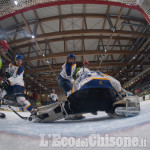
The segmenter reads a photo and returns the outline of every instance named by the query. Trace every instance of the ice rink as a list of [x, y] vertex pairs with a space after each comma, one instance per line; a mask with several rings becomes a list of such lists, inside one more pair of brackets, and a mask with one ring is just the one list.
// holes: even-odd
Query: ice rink
[[[69, 147], [64, 147], [56, 148], [52, 145], [53, 143], [53, 138], [49, 137], [49, 135], [56, 134], [61, 134], [62, 137], [75, 137], [75, 139], [86, 139], [91, 134], [98, 134], [102, 136], [108, 135], [112, 137], [125, 137], [129, 136], [132, 137], [136, 137], [140, 139], [142, 138], [146, 140], [146, 146], [139, 146], [131, 147], [127, 148], [122, 146], [120, 147], [115, 147], [115, 149], [137, 149], [141, 150], [142, 149], [146, 150], [150, 149], [150, 101], [142, 101], [141, 104], [141, 112], [139, 116], [127, 118], [117, 119], [113, 119], [107, 116], [107, 114], [103, 112], [99, 112], [97, 116], [92, 115], [90, 114], [86, 114], [86, 119], [78, 121], [68, 121], [62, 120], [52, 123], [35, 123], [28, 121], [20, 119], [17, 115], [12, 112], [5, 111], [4, 113], [7, 115], [7, 119], [0, 119], [0, 150], [30, 150], [30, 149], [34, 150], [45, 149], [43, 150], [50, 149], [72, 149]], [[45, 135], [45, 139], [44, 142], [49, 142], [45, 146], [41, 145], [41, 141], [42, 141], [41, 137]], [[113, 149], [109, 147], [100, 148], [95, 145], [94, 149]], [[28, 116], [30, 114], [26, 112], [20, 112], [20, 114], [24, 116]], [[73, 149], [85, 149], [85, 148], [75, 146]], [[93, 149], [90, 145], [86, 149]]]

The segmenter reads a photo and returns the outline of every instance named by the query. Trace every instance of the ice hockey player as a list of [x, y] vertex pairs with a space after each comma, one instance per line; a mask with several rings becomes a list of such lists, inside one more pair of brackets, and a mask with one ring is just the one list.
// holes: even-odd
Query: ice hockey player
[[[84, 72], [85, 71], [86, 72], [91, 70], [87, 69], [89, 68], [89, 62], [88, 61], [84, 61], [83, 63], [83, 67], [79, 67], [75, 70], [74, 79], [78, 78], [77, 77], [77, 73], [80, 69]], [[78, 73], [78, 75], [79, 75], [79, 74]]]
[[[0, 52], [3, 56], [8, 52], [9, 48], [9, 47], [8, 43], [4, 40], [3, 40], [1, 41], [0, 42]], [[0, 112], [0, 118], [4, 118], [7, 116], [5, 114]], [[0, 54], [0, 70], [2, 66], [2, 59]], [[2, 101], [0, 98], [0, 106], [2, 102]]]
[[122, 88], [119, 81], [112, 77], [103, 73], [94, 71], [90, 71], [81, 73], [81, 71], [79, 76], [74, 83], [72, 90], [72, 94], [70, 94], [65, 102], [66, 103], [56, 103], [39, 109], [37, 113], [41, 116], [43, 116], [41, 118], [37, 118], [37, 122], [49, 122], [54, 121], [60, 119], [64, 117], [69, 118], [77, 114], [95, 112], [100, 111], [104, 111], [113, 117], [132, 116], [138, 115], [140, 111], [140, 107], [138, 97], [136, 96], [128, 96], [128, 92], [125, 92], [125, 98], [121, 97]]
[[24, 67], [22, 66], [23, 60], [24, 59], [22, 55], [21, 54], [17, 54], [19, 55], [16, 55], [15, 59], [15, 63], [14, 64], [10, 63], [8, 67], [8, 69], [7, 67], [5, 72], [6, 76], [6, 79], [2, 85], [0, 91], [0, 97], [2, 100], [4, 96], [7, 95], [13, 95], [18, 102], [22, 105], [23, 105], [25, 110], [27, 109], [31, 114], [31, 115], [35, 115], [36, 113], [32, 107], [29, 101], [27, 100], [26, 99], [24, 95], [24, 84], [23, 77], [24, 71]]
[[62, 66], [62, 70], [58, 76], [58, 83], [61, 88], [62, 88], [66, 95], [68, 94], [66, 93], [72, 89], [73, 82], [74, 82], [73, 76], [76, 69], [75, 56], [74, 54], [69, 54], [67, 58], [67, 63], [66, 63]]
[[52, 93], [51, 91], [50, 94], [48, 96], [50, 99], [50, 104], [54, 103], [58, 101], [58, 97], [56, 93], [55, 94], [55, 89], [52, 89]]
[[76, 73], [76, 78], [78, 78], [81, 74], [80, 73], [84, 74], [82, 73], [90, 71], [88, 68], [89, 68], [89, 62], [88, 61], [84, 61], [83, 63], [83, 67], [79, 68]]
[[88, 61], [84, 61], [83, 64], [83, 68], [89, 68], [89, 62]]

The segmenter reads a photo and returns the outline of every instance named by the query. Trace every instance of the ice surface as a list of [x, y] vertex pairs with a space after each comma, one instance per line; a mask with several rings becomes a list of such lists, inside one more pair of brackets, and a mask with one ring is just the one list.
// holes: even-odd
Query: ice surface
[[[39, 146], [40, 140], [40, 134], [45, 134], [48, 139], [48, 134], [60, 134], [63, 136], [72, 137], [72, 136], [77, 138], [78, 137], [86, 138], [87, 137], [91, 134], [102, 134], [100, 135], [108, 134], [114, 136], [136, 136], [147, 139], [147, 147], [142, 149], [149, 149], [150, 147], [150, 133], [149, 135], [150, 129], [150, 101], [143, 101], [145, 102], [141, 102], [141, 112], [139, 116], [127, 118], [118, 119], [114, 119], [107, 116], [107, 114], [103, 112], [99, 112], [97, 116], [92, 115], [90, 114], [86, 114], [86, 119], [78, 121], [66, 121], [62, 119], [62, 120], [52, 123], [35, 123], [28, 121], [20, 119], [17, 115], [12, 112], [8, 112], [6, 111], [4, 112], [8, 118], [4, 119], [0, 119], [0, 150], [7, 150], [11, 149], [20, 150], [26, 149], [24, 150], [37, 149], [35, 150], [42, 149], [53, 149], [50, 144], [47, 148], [44, 148]], [[28, 116], [30, 114], [26, 112], [20, 112], [20, 114], [24, 116]], [[140, 150], [143, 148], [139, 147], [141, 148], [135, 148]], [[123, 149], [130, 149], [128, 148], [120, 148]], [[109, 148], [102, 148], [105, 149], [111, 149]], [[84, 149], [82, 148], [77, 148], [80, 149]], [[60, 148], [58, 149], [62, 149], [64, 148]], [[98, 149], [100, 148], [96, 148], [94, 149]], [[93, 148], [88, 148], [91, 149]]]

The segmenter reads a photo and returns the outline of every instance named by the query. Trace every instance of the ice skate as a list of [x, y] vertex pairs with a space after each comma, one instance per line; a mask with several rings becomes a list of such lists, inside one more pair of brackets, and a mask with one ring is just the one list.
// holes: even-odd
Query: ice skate
[[113, 106], [114, 108], [112, 114], [115, 114], [114, 118], [117, 114], [118, 116], [119, 117], [130, 117], [134, 116], [139, 115], [140, 111], [140, 105], [139, 98], [136, 96], [126, 96], [128, 97], [123, 97], [123, 99], [114, 103]]

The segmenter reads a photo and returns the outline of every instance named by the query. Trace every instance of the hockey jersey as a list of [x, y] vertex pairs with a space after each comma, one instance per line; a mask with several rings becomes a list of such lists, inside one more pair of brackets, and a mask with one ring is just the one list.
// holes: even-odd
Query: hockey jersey
[[24, 86], [23, 76], [24, 72], [24, 67], [22, 66], [17, 66], [11, 63], [10, 63], [7, 69], [6, 68], [6, 72], [8, 72], [10, 76], [8, 79], [10, 81], [10, 85], [12, 86], [17, 85]]
[[121, 85], [119, 81], [112, 77], [108, 75], [104, 74], [100, 72], [93, 71], [89, 71], [84, 73], [75, 80], [73, 84], [72, 93], [78, 90], [84, 89], [95, 88], [103, 88], [114, 89], [118, 92], [121, 92]]
[[69, 80], [72, 84], [74, 80], [73, 77], [74, 74], [76, 69], [76, 63], [72, 64], [65, 63], [62, 67], [62, 72], [61, 70], [60, 74], [63, 78]]
[[50, 96], [50, 100], [51, 99], [54, 101], [58, 100], [58, 98], [57, 94], [53, 93], [50, 93], [49, 98]]

